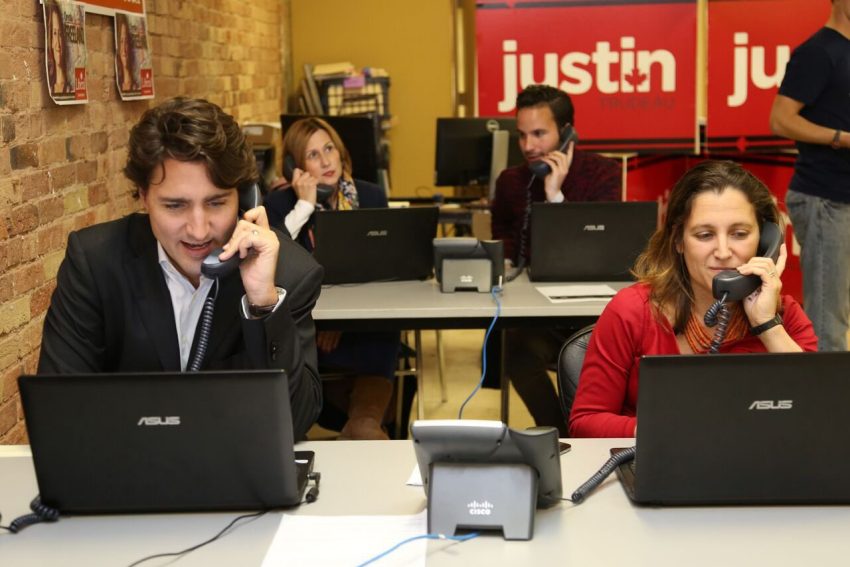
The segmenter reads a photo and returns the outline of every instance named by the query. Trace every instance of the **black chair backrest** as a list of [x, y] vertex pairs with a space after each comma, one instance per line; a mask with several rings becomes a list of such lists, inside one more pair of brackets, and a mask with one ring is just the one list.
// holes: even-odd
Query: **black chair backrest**
[[558, 358], [557, 371], [557, 381], [559, 396], [559, 401], [566, 420], [568, 421], [577, 390], [583, 363], [594, 326], [590, 325], [576, 332], [567, 339], [562, 347]]

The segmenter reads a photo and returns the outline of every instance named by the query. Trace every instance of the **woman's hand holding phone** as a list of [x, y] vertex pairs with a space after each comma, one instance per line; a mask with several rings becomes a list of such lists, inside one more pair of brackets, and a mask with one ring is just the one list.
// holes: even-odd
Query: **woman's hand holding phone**
[[315, 206], [317, 202], [317, 191], [318, 181], [310, 174], [298, 168], [294, 168], [290, 182], [297, 195], [299, 200], [303, 200], [308, 202]]
[[781, 277], [787, 261], [787, 246], [783, 243], [780, 248], [779, 256], [775, 264], [771, 258], [756, 256], [751, 258], [749, 262], [738, 267], [738, 272], [745, 275], [756, 275], [762, 280], [761, 286], [743, 300], [743, 307], [751, 326], [754, 327], [773, 319], [776, 314], [780, 299], [780, 294], [782, 286]]

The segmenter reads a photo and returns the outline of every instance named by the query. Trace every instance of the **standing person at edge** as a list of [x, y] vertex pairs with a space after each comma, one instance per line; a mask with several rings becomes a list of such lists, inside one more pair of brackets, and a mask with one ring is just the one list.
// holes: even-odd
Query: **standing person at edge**
[[[146, 111], [131, 131], [125, 172], [148, 214], [136, 213], [71, 233], [45, 321], [38, 373], [72, 373], [184, 371], [198, 361], [201, 369], [258, 369], [283, 368], [287, 373], [295, 439], [303, 438], [321, 409], [321, 388], [317, 369], [314, 326], [311, 313], [320, 292], [322, 269], [303, 249], [286, 236], [270, 228], [263, 206], [238, 213], [238, 193], [257, 177], [252, 151], [235, 119], [204, 99], [174, 98]], [[243, 259], [237, 270], [213, 280], [200, 273], [202, 262], [213, 250], [223, 246], [222, 261], [237, 255]], [[206, 357], [197, 356], [199, 320], [207, 297], [216, 297]]]
[[[525, 164], [504, 170], [497, 180], [491, 210], [492, 236], [504, 242], [505, 257], [520, 265], [529, 259], [529, 230], [527, 217], [531, 202], [559, 203], [566, 201], [616, 201], [621, 199], [621, 169], [615, 161], [595, 154], [576, 150], [572, 141], [563, 151], [559, 151], [561, 133], [566, 126], [574, 124], [574, 110], [571, 100], [565, 92], [546, 85], [531, 85], [517, 96], [516, 106], [520, 148], [526, 160]], [[506, 330], [505, 370], [537, 424], [557, 427], [562, 437], [567, 435], [566, 426], [547, 367], [554, 362], [563, 343], [577, 329], [561, 328]], [[541, 159], [550, 165], [552, 171], [543, 179], [535, 178], [527, 164]]]
[[799, 152], [786, 200], [786, 204], [797, 239], [801, 245], [801, 265], [803, 278], [804, 308], [811, 319], [822, 351], [842, 351], [847, 349], [848, 321], [850, 317], [850, 149], [850, 14], [850, 0], [832, 0], [832, 12], [825, 26], [794, 50], [770, 114], [771, 129], [777, 134], [795, 140]]

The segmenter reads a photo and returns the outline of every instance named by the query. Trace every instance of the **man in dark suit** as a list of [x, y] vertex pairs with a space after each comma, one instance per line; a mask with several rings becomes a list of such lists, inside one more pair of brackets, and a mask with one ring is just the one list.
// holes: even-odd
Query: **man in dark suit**
[[[240, 194], [249, 190], [257, 175], [253, 155], [236, 121], [217, 106], [202, 100], [175, 98], [147, 111], [131, 132], [125, 175], [133, 182], [146, 211], [71, 233], [45, 322], [38, 373], [49, 373], [284, 368], [288, 375], [295, 436], [302, 439], [321, 409], [321, 391], [316, 362], [315, 333], [311, 312], [320, 292], [322, 268], [287, 236], [270, 228], [264, 207], [256, 206], [239, 215]], [[219, 247], [224, 249], [218, 258], [223, 261], [239, 255], [238, 269], [213, 279], [201, 273], [202, 261]], [[202, 330], [209, 315], [213, 321], [207, 332]]]

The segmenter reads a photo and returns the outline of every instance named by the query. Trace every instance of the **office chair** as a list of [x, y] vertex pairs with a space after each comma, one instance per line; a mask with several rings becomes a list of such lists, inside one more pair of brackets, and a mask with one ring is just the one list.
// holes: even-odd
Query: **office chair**
[[568, 421], [578, 386], [580, 374], [585, 356], [594, 326], [591, 324], [577, 331], [566, 340], [559, 353], [557, 365], [557, 382], [560, 405], [566, 419]]

